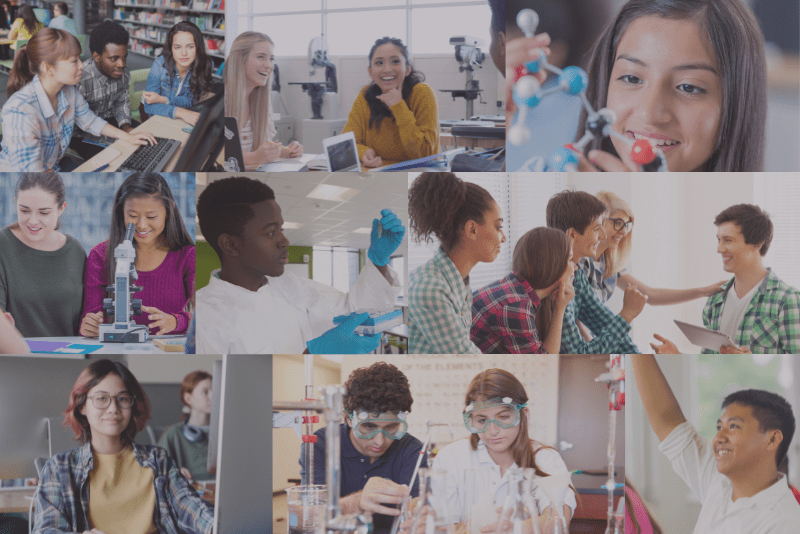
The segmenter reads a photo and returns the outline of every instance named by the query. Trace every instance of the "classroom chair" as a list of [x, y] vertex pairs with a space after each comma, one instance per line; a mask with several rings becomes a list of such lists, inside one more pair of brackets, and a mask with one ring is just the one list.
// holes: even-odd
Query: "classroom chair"
[[[142, 94], [146, 85], [146, 81], [150, 70], [149, 68], [131, 71], [130, 74], [131, 75], [129, 92], [132, 117], [135, 121], [144, 122], [145, 118], [143, 120], [140, 110], [142, 102]], [[137, 83], [139, 88], [137, 90]]]
[[80, 59], [84, 60], [91, 56], [91, 54], [88, 48], [88, 34], [80, 34], [76, 36], [78, 38], [81, 48], [81, 54]]

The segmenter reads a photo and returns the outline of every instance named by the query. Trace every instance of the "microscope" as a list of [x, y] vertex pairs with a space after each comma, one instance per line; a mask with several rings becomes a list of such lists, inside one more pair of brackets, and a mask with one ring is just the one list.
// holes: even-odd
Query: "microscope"
[[142, 304], [141, 299], [132, 299], [133, 293], [141, 291], [142, 287], [132, 285], [139, 278], [134, 265], [136, 254], [133, 244], [134, 224], [130, 222], [127, 226], [123, 242], [115, 248], [114, 255], [116, 265], [113, 285], [106, 286], [106, 290], [114, 294], [114, 298], [104, 298], [103, 307], [109, 317], [114, 319], [113, 324], [101, 324], [99, 328], [99, 342], [132, 343], [144, 343], [147, 338], [148, 330], [146, 326], [136, 324], [131, 319], [132, 315], [142, 315]]
[[324, 118], [335, 119], [338, 115], [338, 87], [336, 75], [336, 66], [328, 59], [328, 48], [324, 37], [315, 37], [310, 41], [308, 51], [309, 75], [314, 75], [317, 67], [325, 68], [325, 82], [310, 81], [306, 82], [290, 82], [289, 85], [301, 85], [302, 90], [308, 93], [311, 98], [312, 120], [320, 120]]
[[485, 59], [485, 55], [479, 47], [484, 45], [484, 41], [480, 39], [468, 36], [455, 36], [450, 38], [450, 44], [455, 46], [455, 55], [456, 59], [459, 63], [459, 72], [466, 72], [466, 83], [464, 89], [452, 90], [442, 90], [442, 92], [449, 92], [454, 100], [460, 97], [465, 98], [466, 102], [466, 120], [473, 116], [473, 101], [479, 99], [479, 103], [487, 103], [480, 99], [482, 89], [479, 88], [479, 80], [474, 80], [474, 72], [476, 68], [482, 68], [481, 64]]

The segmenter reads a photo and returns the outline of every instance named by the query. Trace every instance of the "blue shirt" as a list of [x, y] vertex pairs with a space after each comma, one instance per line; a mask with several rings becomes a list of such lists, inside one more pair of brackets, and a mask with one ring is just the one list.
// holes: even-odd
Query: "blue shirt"
[[49, 24], [48, 27], [55, 29], [58, 29], [66, 31], [77, 37], [78, 33], [77, 27], [74, 20], [65, 15], [61, 15], [52, 19]]
[[58, 170], [58, 162], [63, 156], [68, 148], [75, 124], [88, 133], [99, 136], [107, 122], [93, 113], [76, 86], [66, 85], [57, 94], [57, 110], [54, 110], [37, 74], [33, 80], [14, 93], [2, 107], [2, 152], [0, 152], [0, 172], [16, 172]]
[[166, 68], [164, 56], [159, 56], [152, 65], [147, 80], [146, 91], [157, 93], [168, 98], [168, 104], [145, 104], [145, 110], [148, 115], [160, 115], [175, 118], [176, 107], [188, 108], [196, 104], [196, 99], [189, 88], [193, 69], [188, 70], [182, 81], [177, 72], [177, 67], [173, 67], [172, 73]]
[[[347, 496], [363, 489], [370, 477], [379, 477], [387, 479], [399, 484], [409, 484], [423, 444], [416, 438], [409, 434], [398, 440], [393, 441], [385, 453], [370, 465], [370, 458], [360, 453], [350, 441], [348, 424], [342, 423], [340, 432], [341, 482], [340, 496]], [[317, 441], [314, 447], [314, 484], [326, 484], [326, 432], [324, 428], [316, 432]], [[394, 517], [381, 514], [373, 514], [374, 528], [391, 528]], [[304, 466], [304, 449], [301, 445], [300, 463], [301, 467], [301, 477], [304, 481], [306, 477]], [[417, 497], [419, 490], [419, 475], [411, 489], [411, 497]], [[420, 467], [427, 467], [427, 458], [425, 454]], [[388, 507], [397, 507], [393, 504], [383, 504]]]

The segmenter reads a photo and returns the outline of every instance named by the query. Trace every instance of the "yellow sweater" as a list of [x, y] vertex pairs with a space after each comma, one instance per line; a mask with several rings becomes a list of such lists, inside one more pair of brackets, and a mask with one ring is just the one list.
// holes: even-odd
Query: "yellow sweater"
[[407, 102], [402, 100], [390, 108], [395, 118], [383, 118], [379, 130], [375, 127], [369, 128], [370, 111], [364, 95], [364, 90], [360, 91], [354, 103], [342, 133], [353, 131], [358, 147], [360, 160], [368, 148], [372, 148], [382, 159], [384, 165], [425, 157], [439, 152], [439, 131], [437, 101], [434, 91], [428, 84], [419, 83], [414, 86]]
[[[37, 21], [36, 26], [34, 33], [30, 33], [24, 23], [22, 18], [17, 18], [14, 22], [9, 32], [8, 39], [26, 40], [30, 40], [34, 34], [44, 27], [44, 23]], [[11, 48], [15, 50], [17, 49], [17, 43], [15, 42], [11, 44]]]
[[155, 501], [154, 474], [152, 469], [140, 465], [135, 458], [133, 448], [129, 446], [117, 454], [100, 454], [93, 452], [93, 464], [89, 479], [89, 519], [91, 526], [107, 534], [148, 534], [158, 532], [154, 521]]

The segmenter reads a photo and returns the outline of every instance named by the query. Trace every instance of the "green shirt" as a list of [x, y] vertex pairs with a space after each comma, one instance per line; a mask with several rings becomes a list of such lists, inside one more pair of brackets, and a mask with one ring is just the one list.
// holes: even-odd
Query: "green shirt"
[[26, 245], [8, 227], [0, 230], [0, 308], [12, 315], [17, 329], [26, 337], [58, 337], [78, 335], [83, 301], [86, 254], [80, 243], [74, 238], [67, 235], [66, 243], [60, 249], [53, 251], [36, 250]]
[[184, 436], [183, 429], [186, 423], [182, 422], [171, 426], [166, 429], [159, 440], [158, 445], [167, 450], [168, 454], [176, 463], [179, 467], [188, 469], [194, 480], [214, 480], [215, 476], [208, 472], [207, 468], [208, 446], [207, 438], [197, 442], [191, 442]]

